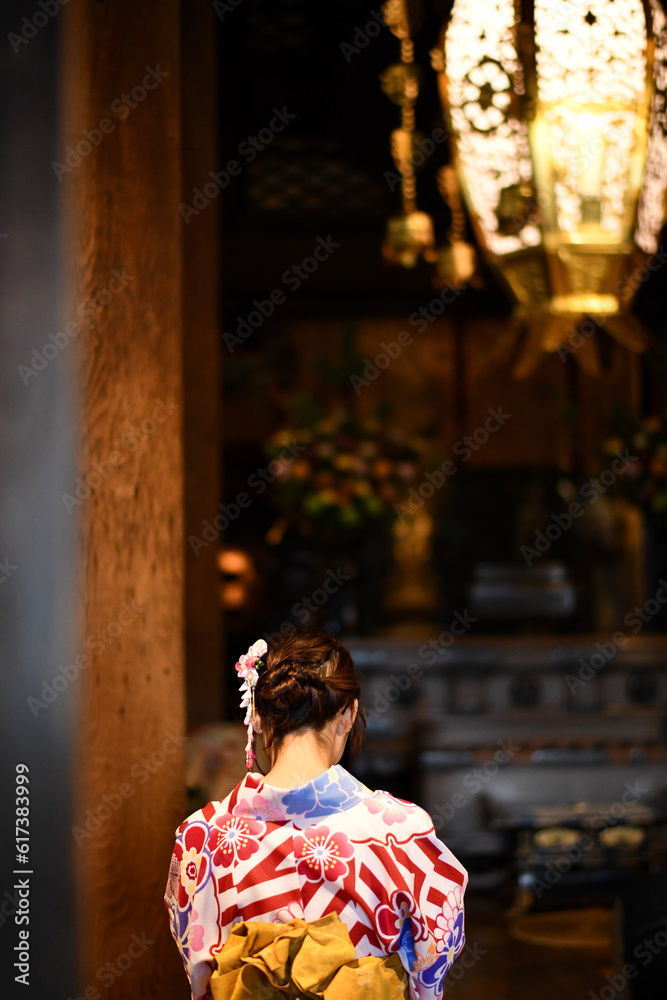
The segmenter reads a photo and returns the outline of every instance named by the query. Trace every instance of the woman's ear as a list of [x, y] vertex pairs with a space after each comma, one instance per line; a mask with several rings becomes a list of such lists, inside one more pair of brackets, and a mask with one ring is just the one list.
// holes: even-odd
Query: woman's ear
[[339, 723], [338, 730], [339, 735], [345, 734], [349, 733], [355, 721], [358, 709], [358, 701], [356, 698], [341, 714], [341, 722]]
[[254, 732], [261, 735], [262, 731], [261, 722], [259, 716], [255, 714], [252, 718], [252, 724]]

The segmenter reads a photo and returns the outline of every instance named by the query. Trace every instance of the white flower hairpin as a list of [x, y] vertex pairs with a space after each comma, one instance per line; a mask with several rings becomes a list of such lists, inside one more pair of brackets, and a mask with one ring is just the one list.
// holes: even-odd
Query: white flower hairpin
[[253, 717], [255, 708], [254, 697], [255, 688], [258, 678], [257, 666], [263, 666], [262, 656], [266, 653], [268, 648], [265, 640], [261, 639], [250, 646], [246, 654], [242, 655], [235, 666], [236, 671], [243, 680], [240, 689], [242, 695], [241, 707], [247, 709], [244, 721], [248, 734], [248, 738], [246, 746], [246, 765], [248, 770], [252, 770], [252, 764], [256, 756], [253, 750], [254, 731], [253, 726]]

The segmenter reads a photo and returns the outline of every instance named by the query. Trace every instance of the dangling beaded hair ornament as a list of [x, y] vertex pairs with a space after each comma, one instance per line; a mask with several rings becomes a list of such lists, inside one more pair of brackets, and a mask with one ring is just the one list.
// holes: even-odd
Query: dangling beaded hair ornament
[[254, 731], [253, 726], [253, 718], [255, 707], [254, 696], [255, 688], [258, 678], [257, 666], [263, 666], [264, 664], [261, 658], [267, 651], [267, 644], [265, 640], [258, 640], [248, 649], [247, 653], [241, 656], [235, 667], [238, 675], [244, 679], [240, 689], [242, 695], [241, 708], [246, 708], [244, 723], [247, 727], [248, 737], [246, 748], [246, 765], [248, 770], [252, 769], [253, 760], [257, 758], [253, 750]]

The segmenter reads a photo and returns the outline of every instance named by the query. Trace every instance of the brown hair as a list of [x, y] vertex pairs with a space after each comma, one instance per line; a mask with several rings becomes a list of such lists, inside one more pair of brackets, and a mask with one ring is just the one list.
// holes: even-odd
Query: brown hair
[[366, 727], [365, 711], [361, 703], [360, 690], [352, 659], [346, 648], [332, 636], [324, 632], [298, 630], [270, 647], [264, 658], [265, 666], [260, 669], [255, 692], [255, 708], [261, 720], [265, 751], [269, 754], [278, 750], [287, 735], [306, 729], [318, 732], [339, 713], [358, 699], [358, 711], [348, 738], [352, 758], [359, 752]]

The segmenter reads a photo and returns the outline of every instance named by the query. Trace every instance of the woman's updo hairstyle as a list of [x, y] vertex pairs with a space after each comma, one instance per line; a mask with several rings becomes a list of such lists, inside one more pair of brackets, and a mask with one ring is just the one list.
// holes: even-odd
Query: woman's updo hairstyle
[[255, 708], [260, 718], [265, 751], [270, 755], [275, 753], [288, 735], [307, 729], [318, 732], [339, 713], [358, 699], [358, 711], [348, 739], [352, 758], [359, 752], [366, 728], [365, 712], [361, 704], [360, 689], [350, 654], [343, 645], [327, 633], [299, 630], [269, 647], [255, 690]]

